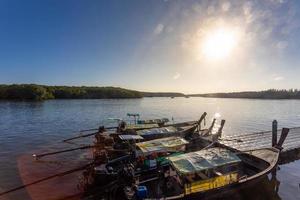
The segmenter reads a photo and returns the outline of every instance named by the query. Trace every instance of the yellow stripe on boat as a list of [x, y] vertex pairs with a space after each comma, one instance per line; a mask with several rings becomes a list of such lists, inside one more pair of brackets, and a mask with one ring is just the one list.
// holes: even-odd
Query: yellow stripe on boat
[[198, 181], [194, 182], [190, 184], [185, 184], [185, 193], [186, 195], [194, 193], [201, 192], [217, 188], [233, 183], [238, 181], [238, 174], [236, 173], [232, 173], [230, 174], [224, 175], [216, 177], [211, 179]]

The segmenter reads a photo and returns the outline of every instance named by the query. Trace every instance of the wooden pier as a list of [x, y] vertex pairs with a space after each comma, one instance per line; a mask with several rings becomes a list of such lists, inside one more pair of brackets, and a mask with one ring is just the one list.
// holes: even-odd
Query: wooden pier
[[[231, 135], [226, 135], [222, 136], [219, 140], [220, 143], [242, 151], [252, 150], [260, 148], [271, 147], [272, 145], [273, 139], [272, 135], [274, 130], [272, 131], [268, 131], [252, 133], [245, 134]], [[283, 145], [283, 150], [281, 156], [281, 164], [288, 163], [300, 159], [300, 127], [290, 128], [289, 133]], [[282, 129], [279, 130], [275, 129], [277, 133], [277, 138], [280, 138]]]

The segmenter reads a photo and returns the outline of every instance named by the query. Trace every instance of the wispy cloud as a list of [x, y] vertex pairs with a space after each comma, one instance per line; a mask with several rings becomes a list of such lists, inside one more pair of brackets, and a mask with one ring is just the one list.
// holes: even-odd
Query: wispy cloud
[[276, 44], [276, 48], [282, 50], [286, 48], [287, 48], [288, 44], [286, 41], [280, 41]]
[[284, 77], [281, 76], [277, 76], [272, 79], [275, 81], [279, 81], [284, 80]]
[[270, 0], [270, 2], [274, 3], [281, 4], [286, 2], [286, 0]]
[[229, 10], [231, 6], [230, 2], [224, 2], [222, 5], [222, 10], [225, 12], [229, 11]]
[[171, 26], [167, 26], [169, 27], [165, 27], [167, 28], [165, 29], [167, 33], [170, 33], [174, 31], [174, 28]]
[[158, 24], [155, 28], [153, 33], [156, 35], [158, 35], [163, 32], [164, 28], [164, 25], [160, 23], [161, 24]]
[[180, 78], [181, 74], [177, 72], [173, 77], [174, 80], [176, 80]]

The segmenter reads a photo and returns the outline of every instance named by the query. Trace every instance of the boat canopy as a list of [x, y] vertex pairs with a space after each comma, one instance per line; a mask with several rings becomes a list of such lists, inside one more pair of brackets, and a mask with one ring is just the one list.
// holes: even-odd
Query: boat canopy
[[138, 113], [127, 113], [127, 116], [132, 117], [130, 116], [136, 117], [140, 117], [140, 114]]
[[138, 135], [119, 135], [119, 138], [122, 140], [140, 140], [144, 139], [144, 138]]
[[127, 124], [126, 127], [126, 129], [148, 129], [157, 128], [160, 126], [157, 124]]
[[140, 124], [146, 124], [161, 123], [165, 123], [169, 122], [169, 119], [167, 118], [163, 118], [159, 119], [155, 119], [141, 120], [137, 120], [137, 123]]
[[147, 154], [157, 152], [175, 152], [184, 147], [188, 142], [184, 139], [180, 137], [166, 137], [168, 138], [164, 138], [147, 141], [145, 142], [141, 142], [136, 144], [139, 148], [143, 154]]
[[172, 165], [175, 169], [177, 171], [181, 174], [185, 175], [188, 174], [196, 173], [207, 169], [211, 169], [230, 164], [241, 162], [240, 158], [234, 154], [234, 153], [227, 149], [223, 148], [215, 147], [216, 148], [211, 148], [194, 152], [183, 154], [176, 156], [168, 157], [168, 159]]
[[141, 130], [137, 131], [137, 134], [142, 136], [147, 135], [153, 135], [164, 134], [173, 133], [177, 131], [177, 128], [172, 126], [168, 126], [168, 127], [157, 128], [149, 129]]

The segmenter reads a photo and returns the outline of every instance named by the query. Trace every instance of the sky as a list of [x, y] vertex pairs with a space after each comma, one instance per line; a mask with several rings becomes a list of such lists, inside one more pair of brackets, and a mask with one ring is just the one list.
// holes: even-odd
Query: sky
[[236, 0], [204, 0], [200, 1], [192, 0], [75, 0], [0, 0], [0, 84], [27, 83], [54, 85], [116, 86], [143, 91], [197, 93], [242, 91], [263, 90], [271, 88], [283, 89], [299, 88], [300, 84], [299, 76], [300, 72], [299, 52], [300, 42], [300, 0], [256, 0], [252, 1]]

